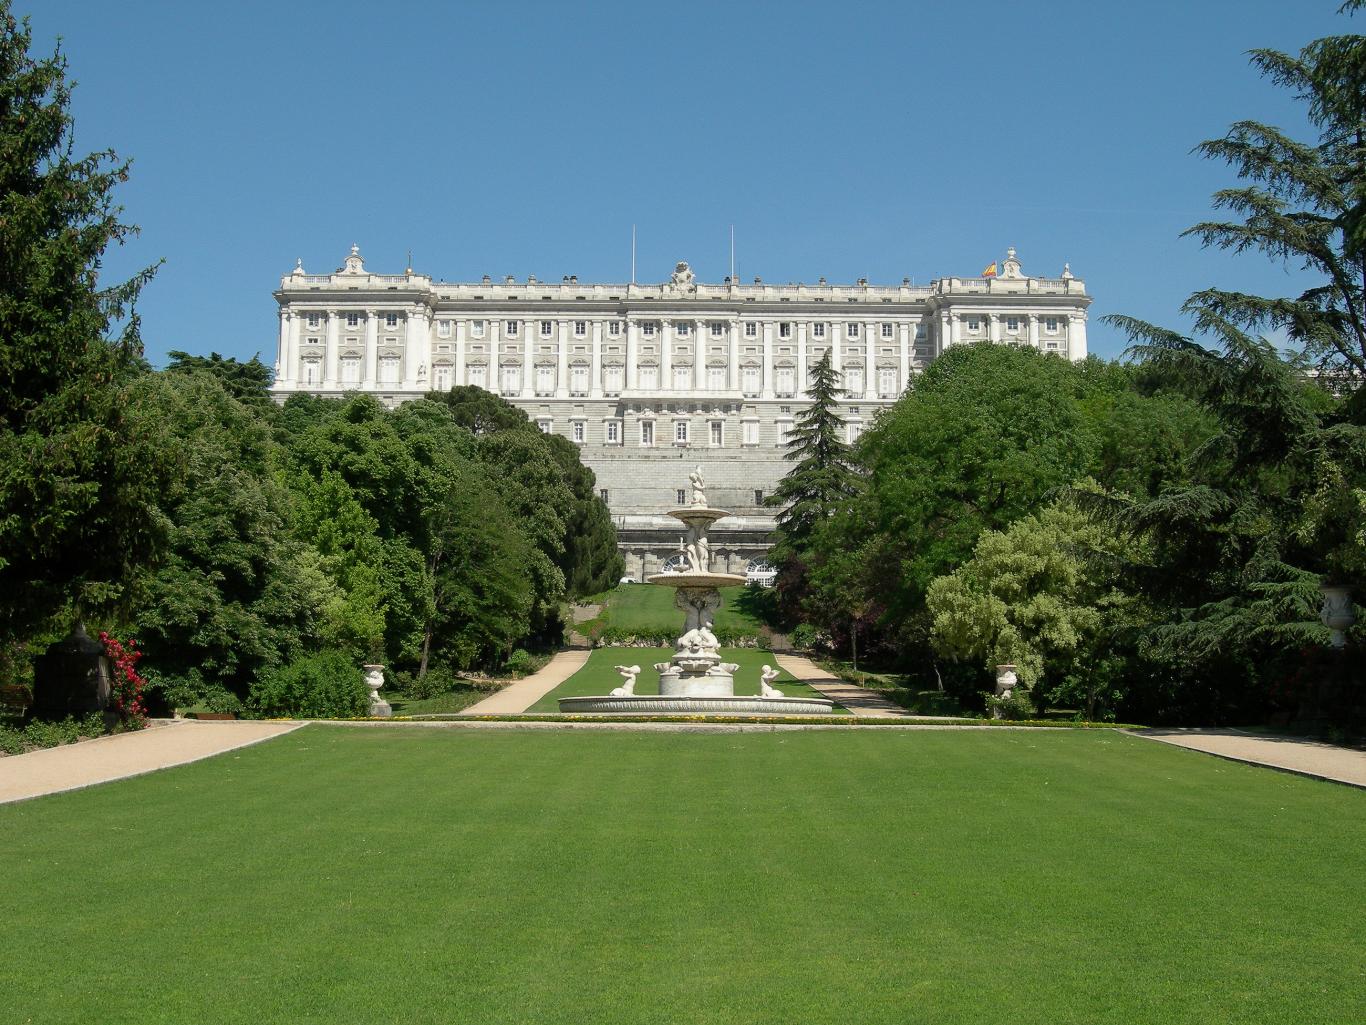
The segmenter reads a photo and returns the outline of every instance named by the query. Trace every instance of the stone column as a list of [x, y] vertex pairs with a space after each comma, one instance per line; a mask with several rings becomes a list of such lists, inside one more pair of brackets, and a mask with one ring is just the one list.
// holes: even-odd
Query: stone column
[[727, 373], [728, 391], [737, 392], [741, 390], [739, 349], [740, 323], [738, 319], [732, 318], [728, 325], [729, 334], [728, 339], [728, 369]]
[[362, 376], [363, 384], [372, 391], [378, 387], [377, 349], [378, 345], [378, 317], [376, 309], [366, 309], [364, 314], [366, 319], [365, 352], [365, 360]]
[[773, 338], [774, 326], [771, 322], [766, 322], [761, 325], [763, 341], [762, 364], [761, 370], [762, 378], [762, 387], [761, 396], [765, 399], [775, 399], [774, 385], [775, 369]]
[[338, 368], [340, 337], [340, 316], [337, 310], [331, 310], [326, 315], [328, 319], [325, 349], [323, 383], [324, 389], [335, 389], [338, 385]]
[[899, 343], [900, 377], [902, 389], [908, 388], [911, 378], [911, 336], [916, 326], [912, 324], [901, 324], [899, 330]]
[[468, 343], [468, 333], [465, 320], [453, 320], [452, 343], [454, 351], [453, 385], [465, 385], [465, 350]]
[[1073, 313], [1068, 315], [1067, 353], [1070, 359], [1077, 361], [1084, 359], [1087, 354], [1085, 315], [1081, 313]]
[[948, 320], [950, 332], [950, 345], [955, 346], [959, 345], [961, 340], [961, 317], [955, 313], [949, 313]]
[[1030, 347], [1036, 350], [1040, 348], [1038, 317], [1033, 313], [1027, 313], [1027, 331], [1028, 343]]
[[591, 346], [589, 395], [590, 399], [599, 399], [603, 396], [601, 351], [603, 323], [599, 320], [592, 320], [591, 325]]
[[843, 338], [838, 338], [833, 323], [827, 329], [827, 342], [830, 347], [832, 368], [837, 372], [842, 372], [843, 366]]
[[570, 321], [563, 319], [556, 322], [558, 326], [557, 337], [557, 369], [555, 387], [555, 397], [563, 399], [569, 397], [568, 367], [568, 358]]
[[535, 345], [535, 336], [537, 326], [533, 320], [521, 321], [520, 327], [523, 339], [523, 364], [520, 397], [529, 399], [534, 397]]
[[704, 391], [708, 384], [707, 374], [708, 352], [710, 344], [709, 326], [705, 321], [699, 320], [694, 322], [694, 386], [699, 391]]
[[291, 359], [289, 351], [290, 329], [290, 314], [283, 306], [279, 311], [279, 333], [277, 351], [277, 358], [275, 362], [275, 386], [280, 387], [288, 382], [292, 384], [291, 365]]
[[626, 326], [626, 351], [623, 386], [623, 390], [635, 390], [637, 386], [638, 341], [637, 336], [637, 322], [633, 319], [627, 319]]
[[300, 371], [300, 346], [303, 327], [303, 320], [302, 316], [291, 311], [290, 318], [290, 341], [289, 345], [291, 364], [288, 375], [291, 380], [298, 386]]
[[660, 319], [657, 331], [661, 352], [659, 364], [660, 386], [663, 391], [671, 391], [673, 387], [672, 346], [672, 326], [670, 321]]
[[797, 323], [794, 333], [794, 337], [796, 348], [796, 382], [794, 398], [801, 400], [807, 393], [807, 375], [808, 365], [807, 342], [807, 328], [805, 322]]
[[426, 339], [426, 321], [425, 312], [417, 308], [406, 310], [405, 354], [402, 378], [404, 390], [417, 390], [417, 377], [419, 366], [426, 367], [428, 361]]
[[989, 341], [993, 343], [999, 343], [1001, 339], [1000, 321], [997, 313], [988, 313], [988, 333]]

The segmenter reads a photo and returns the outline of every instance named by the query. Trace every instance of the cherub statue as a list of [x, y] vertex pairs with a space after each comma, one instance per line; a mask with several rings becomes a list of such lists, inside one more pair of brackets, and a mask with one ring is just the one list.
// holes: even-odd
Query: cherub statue
[[768, 665], [762, 666], [760, 698], [774, 698], [784, 696], [782, 692], [771, 685], [780, 675], [778, 670]]
[[626, 666], [620, 665], [614, 667], [622, 676], [624, 680], [623, 685], [612, 690], [609, 696], [634, 696], [634, 687], [636, 683], [636, 679], [641, 670], [639, 665]]
[[706, 507], [707, 503], [705, 492], [705, 481], [700, 464], [689, 475], [689, 481], [691, 488], [691, 506]]

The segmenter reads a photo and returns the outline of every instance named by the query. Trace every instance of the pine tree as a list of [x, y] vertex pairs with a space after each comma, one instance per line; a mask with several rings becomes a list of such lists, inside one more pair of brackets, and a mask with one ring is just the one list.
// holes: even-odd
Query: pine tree
[[75, 158], [66, 60], [59, 51], [41, 60], [30, 57], [31, 28], [13, 17], [9, 0], [0, 0], [0, 639], [20, 640], [73, 601], [105, 605], [121, 594], [133, 568], [152, 557], [164, 533], [155, 500], [165, 478], [167, 454], [156, 419], [139, 411], [126, 388], [132, 378], [144, 371], [134, 302], [151, 269], [113, 288], [101, 288], [98, 274], [106, 247], [126, 240], [135, 229], [121, 222], [112, 197], [115, 186], [127, 178], [128, 166], [109, 151]]
[[[1197, 332], [1242, 344], [1241, 334], [1283, 331], [1311, 362], [1328, 371], [1366, 374], [1366, 36], [1342, 35], [1314, 40], [1294, 55], [1267, 49], [1252, 50], [1251, 64], [1275, 84], [1293, 90], [1307, 105], [1308, 120], [1319, 132], [1318, 140], [1302, 143], [1275, 127], [1251, 119], [1235, 122], [1223, 138], [1205, 141], [1197, 149], [1204, 157], [1226, 161], [1246, 185], [1221, 190], [1214, 195], [1214, 206], [1237, 215], [1234, 220], [1201, 222], [1186, 231], [1207, 245], [1236, 252], [1258, 251], [1275, 260], [1300, 265], [1322, 279], [1297, 297], [1265, 297], [1211, 287], [1193, 294], [1182, 309], [1195, 318]], [[1349, 0], [1340, 10], [1354, 13], [1366, 0]]]
[[838, 399], [844, 392], [839, 386], [839, 374], [832, 366], [831, 353], [829, 349], [812, 369], [808, 392], [812, 403], [796, 415], [786, 447], [785, 459], [796, 462], [765, 504], [781, 507], [777, 520], [780, 533], [780, 550], [803, 551], [817, 526], [830, 517], [839, 505], [858, 492], [858, 480], [849, 446], [844, 439], [846, 423], [838, 411]]

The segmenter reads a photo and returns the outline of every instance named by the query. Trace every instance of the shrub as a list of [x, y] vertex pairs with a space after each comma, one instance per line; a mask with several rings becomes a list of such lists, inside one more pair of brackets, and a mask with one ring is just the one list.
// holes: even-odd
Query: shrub
[[85, 737], [98, 737], [108, 732], [102, 714], [97, 712], [78, 719], [69, 717], [59, 721], [33, 720], [21, 729], [0, 727], [0, 751], [12, 755], [31, 750], [53, 747], [75, 742]]
[[1017, 687], [1009, 697], [1000, 697], [992, 693], [986, 696], [986, 704], [989, 712], [998, 712], [1001, 718], [1009, 720], [1030, 720], [1035, 718], [1035, 707], [1029, 691], [1022, 687]]
[[176, 709], [203, 708], [210, 712], [240, 715], [245, 711], [245, 706], [240, 698], [217, 680], [205, 680], [198, 670], [191, 670], [184, 676], [163, 673], [150, 669], [144, 673], [146, 680], [144, 697], [150, 707], [166, 712]]
[[801, 623], [792, 630], [789, 639], [794, 648], [802, 650], [813, 650], [821, 641], [821, 633], [817, 627], [807, 623]]
[[284, 667], [265, 672], [252, 686], [249, 700], [254, 709], [264, 715], [275, 716], [333, 718], [364, 715], [368, 711], [369, 701], [362, 670], [341, 653], [333, 651], [304, 657]]
[[434, 698], [455, 690], [460, 681], [450, 669], [440, 666], [431, 666], [423, 677], [409, 677], [402, 692], [411, 698], [420, 700]]
[[519, 648], [513, 651], [507, 660], [505, 668], [510, 675], [524, 676], [534, 671], [536, 661], [525, 649]]

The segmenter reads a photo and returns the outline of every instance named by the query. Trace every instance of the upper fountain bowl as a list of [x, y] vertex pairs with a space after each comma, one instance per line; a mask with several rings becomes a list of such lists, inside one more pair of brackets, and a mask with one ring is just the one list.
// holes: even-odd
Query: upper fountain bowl
[[707, 506], [693, 505], [695, 506], [685, 506], [666, 511], [668, 515], [686, 523], [711, 524], [730, 515], [728, 511], [714, 508]]

